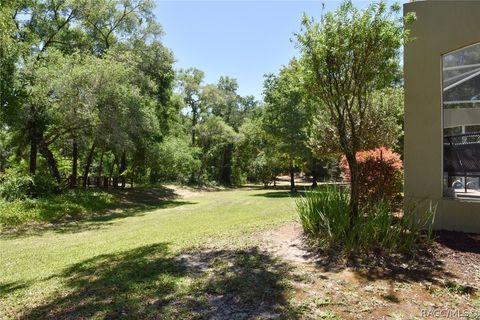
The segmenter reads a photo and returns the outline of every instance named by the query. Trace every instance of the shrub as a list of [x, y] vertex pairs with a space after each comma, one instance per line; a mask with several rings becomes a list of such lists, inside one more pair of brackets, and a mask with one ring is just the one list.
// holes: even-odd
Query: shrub
[[265, 153], [261, 151], [255, 159], [251, 162], [250, 169], [252, 176], [256, 178], [259, 181], [263, 183], [265, 188], [271, 183], [275, 176], [275, 168]]
[[[0, 199], [0, 233], [3, 227], [8, 228], [8, 227], [17, 226], [33, 221], [40, 222], [52, 222], [75, 217], [79, 219], [95, 214], [103, 214], [116, 207], [118, 200], [114, 193], [104, 190], [91, 190], [79, 188], [64, 191], [65, 192], [35, 199], [16, 200], [8, 202]], [[117, 211], [116, 215], [123, 214]], [[128, 211], [124, 212], [128, 215]]]
[[361, 207], [360, 214], [352, 229], [350, 224], [349, 193], [334, 187], [329, 187], [320, 190], [307, 192], [304, 197], [298, 198], [296, 202], [297, 210], [305, 233], [318, 244], [320, 248], [327, 250], [331, 249], [342, 250], [346, 253], [357, 252], [369, 252], [377, 250], [406, 253], [413, 253], [419, 245], [419, 240], [422, 236], [422, 230], [430, 225], [433, 213], [418, 218], [413, 212], [404, 213], [401, 217], [392, 214], [390, 203], [384, 200]]
[[[375, 201], [382, 199], [391, 199], [400, 194], [403, 188], [403, 163], [399, 155], [390, 149], [384, 147], [380, 147], [372, 150], [358, 152], [356, 157], [359, 167], [359, 181], [360, 195], [363, 200]], [[350, 170], [345, 156], [343, 156], [340, 162], [340, 166], [343, 174], [346, 181], [350, 181]]]
[[7, 201], [22, 200], [26, 198], [30, 195], [34, 182], [32, 178], [28, 175], [13, 171], [0, 177], [0, 198], [1, 198]]
[[59, 193], [60, 189], [58, 183], [49, 175], [37, 174], [33, 176], [33, 185], [31, 191], [31, 195], [37, 197], [45, 197], [57, 193]]
[[199, 159], [199, 149], [191, 146], [189, 141], [184, 138], [171, 137], [167, 138], [159, 144], [150, 149], [149, 163], [156, 176], [151, 180], [158, 180], [164, 182], [169, 181], [186, 182], [190, 179], [193, 172], [197, 172], [200, 168], [201, 164]]
[[52, 177], [48, 175], [37, 174], [32, 177], [32, 176], [15, 171], [0, 176], [0, 198], [10, 202], [17, 200], [25, 200], [26, 198], [37, 197], [46, 197], [54, 193], [59, 193], [59, 187]]

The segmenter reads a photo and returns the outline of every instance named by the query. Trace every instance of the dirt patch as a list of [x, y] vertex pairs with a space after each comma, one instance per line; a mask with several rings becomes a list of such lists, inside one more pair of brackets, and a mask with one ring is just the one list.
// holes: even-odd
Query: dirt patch
[[259, 235], [259, 239], [266, 250], [275, 256], [295, 266], [295, 279], [292, 283], [294, 290], [293, 300], [305, 310], [303, 318], [310, 319], [326, 318], [363, 319], [438, 319], [442, 312], [455, 312], [480, 318], [480, 240], [479, 236], [445, 232], [439, 233], [431, 253], [424, 253], [414, 261], [405, 261], [399, 258], [369, 257], [371, 261], [354, 262], [329, 258], [310, 251], [304, 240], [301, 226], [297, 223], [291, 223]]
[[480, 235], [462, 233], [458, 232], [444, 232], [446, 231], [437, 233], [437, 251], [441, 260], [443, 261], [447, 269], [452, 270], [458, 279], [468, 283], [472, 279], [476, 280], [477, 287], [480, 286]]
[[265, 245], [266, 249], [278, 256], [287, 261], [313, 265], [315, 261], [312, 261], [311, 257], [304, 244], [302, 232], [302, 228], [299, 224], [291, 223], [282, 226], [277, 229], [268, 231], [260, 236], [260, 238]]

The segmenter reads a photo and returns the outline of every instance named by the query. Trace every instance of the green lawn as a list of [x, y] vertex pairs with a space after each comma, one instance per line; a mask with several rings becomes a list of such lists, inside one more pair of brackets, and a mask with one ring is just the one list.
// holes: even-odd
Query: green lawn
[[[286, 296], [288, 291], [285, 281], [288, 267], [257, 248], [253, 242], [245, 243], [245, 236], [267, 227], [295, 219], [294, 202], [287, 192], [246, 188], [242, 189], [215, 191], [188, 191], [178, 198], [172, 189], [115, 192], [107, 210], [101, 209], [97, 214], [87, 215], [76, 222], [75, 215], [65, 215], [70, 221], [47, 226], [35, 225], [25, 231], [0, 235], [0, 319], [7, 318], [41, 319], [116, 318], [189, 319], [209, 317], [226, 309], [214, 306], [228, 304], [230, 312], [242, 309], [242, 305], [249, 304], [258, 309], [258, 316], [263, 318], [262, 309], [290, 312]], [[55, 210], [49, 207], [35, 212], [40, 221], [42, 213], [46, 212], [48, 218]], [[251, 286], [263, 288], [252, 292]]]

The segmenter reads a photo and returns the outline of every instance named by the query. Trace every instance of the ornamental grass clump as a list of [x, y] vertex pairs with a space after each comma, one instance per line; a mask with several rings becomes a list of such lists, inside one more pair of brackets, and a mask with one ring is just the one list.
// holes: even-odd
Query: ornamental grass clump
[[433, 218], [434, 210], [425, 215], [416, 215], [413, 211], [400, 214], [393, 213], [391, 204], [385, 200], [378, 201], [361, 207], [359, 216], [352, 222], [349, 207], [349, 193], [337, 187], [330, 187], [319, 190], [307, 191], [303, 197], [297, 199], [296, 205], [305, 234], [321, 249], [340, 251], [348, 254], [354, 253], [384, 252], [414, 254], [431, 235], [431, 231], [425, 235], [423, 230], [428, 229]]

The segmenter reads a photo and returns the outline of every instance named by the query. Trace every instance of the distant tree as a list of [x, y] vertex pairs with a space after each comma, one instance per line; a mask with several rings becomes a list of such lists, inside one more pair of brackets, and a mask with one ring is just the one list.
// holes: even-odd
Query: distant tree
[[202, 110], [201, 100], [203, 91], [203, 87], [202, 83], [204, 79], [204, 72], [198, 69], [192, 68], [184, 70], [180, 70], [178, 76], [179, 83], [182, 90], [183, 97], [190, 116], [191, 122], [191, 141], [192, 145], [196, 145], [196, 127], [199, 122], [200, 117]]
[[0, 126], [5, 120], [5, 113], [8, 107], [14, 100], [14, 88], [15, 72], [16, 68], [15, 64], [20, 53], [19, 43], [12, 35], [16, 29], [14, 20], [10, 18], [15, 14], [15, 1], [11, 0], [9, 1], [2, 1], [0, 8]]
[[150, 168], [159, 176], [155, 178], [161, 181], [171, 181], [188, 182], [192, 174], [199, 171], [201, 166], [200, 157], [200, 153], [201, 151], [199, 147], [192, 146], [188, 135], [182, 136], [169, 136], [160, 143], [150, 146], [147, 153], [148, 155], [146, 159]]
[[[325, 109], [324, 120], [330, 123], [342, 152], [346, 157], [351, 172], [350, 193], [351, 226], [353, 227], [359, 211], [359, 169], [355, 155], [362, 147], [363, 141], [371, 134], [367, 115], [375, 92], [394, 83], [398, 76], [400, 48], [406, 36], [401, 19], [397, 15], [401, 7], [395, 5], [389, 10], [384, 2], [374, 3], [363, 10], [355, 9], [351, 1], [344, 1], [336, 11], [327, 13], [319, 24], [305, 16], [303, 20], [303, 32], [297, 36], [297, 42], [302, 52], [302, 61], [305, 66], [306, 83], [309, 84], [310, 93], [320, 99]], [[380, 136], [384, 134], [384, 129], [375, 133]]]
[[238, 133], [221, 118], [220, 116], [210, 115], [205, 118], [203, 122], [197, 125], [198, 135], [198, 146], [200, 146], [202, 150], [202, 172], [206, 174], [203, 180], [213, 180], [219, 182], [226, 183], [223, 181], [224, 167], [224, 151], [226, 146], [234, 144], [238, 138]]
[[146, 42], [141, 39], [135, 39], [131, 41], [132, 48], [128, 48], [127, 52], [131, 52], [135, 57], [136, 66], [140, 72], [136, 73], [136, 83], [144, 94], [155, 98], [156, 102], [155, 107], [155, 112], [159, 122], [160, 130], [157, 137], [158, 139], [168, 134], [173, 122], [177, 121], [178, 114], [181, 107], [177, 97], [173, 97], [173, 91], [175, 84], [175, 72], [173, 68], [174, 56], [170, 49], [166, 48], [160, 41]]
[[[52, 56], [56, 50], [67, 56], [79, 52], [100, 57], [108, 55], [111, 50], [135, 51], [139, 57], [140, 47], [150, 59], [143, 59], [143, 63], [137, 65], [140, 71], [134, 74], [145, 74], [147, 69], [152, 72], [162, 73], [162, 77], [155, 77], [159, 84], [158, 95], [159, 101], [167, 99], [171, 89], [164, 90], [173, 79], [171, 67], [173, 60], [159, 44], [158, 37], [161, 33], [161, 28], [155, 21], [153, 14], [154, 2], [150, 0], [121, 0], [109, 1], [105, 0], [95, 1], [84, 0], [74, 1], [63, 1], [41, 0], [36, 1], [4, 0], [0, 7], [0, 120], [8, 123], [9, 130], [24, 138], [17, 141], [29, 144], [29, 172], [35, 175], [37, 168], [37, 156], [38, 152], [52, 160], [49, 144], [45, 139], [46, 130], [50, 125], [50, 119], [44, 117], [45, 103], [53, 102], [58, 97], [50, 92], [44, 97], [40, 97], [42, 79], [37, 78], [49, 68], [47, 64], [53, 61]], [[158, 49], [154, 55], [147, 49]], [[27, 94], [27, 90], [33, 91], [34, 96]], [[151, 64], [160, 60], [166, 63]], [[46, 161], [52, 165], [54, 161]]]
[[238, 141], [235, 146], [234, 157], [237, 170], [246, 174], [250, 181], [255, 182], [262, 182], [266, 188], [271, 183], [276, 183], [276, 176], [286, 169], [285, 161], [282, 157], [283, 155], [278, 151], [278, 147], [275, 143], [266, 132], [263, 127], [261, 112], [252, 118], [247, 118], [240, 128]]
[[295, 161], [299, 159], [303, 159], [308, 150], [306, 145], [307, 139], [307, 134], [306, 127], [310, 120], [309, 113], [309, 108], [306, 103], [305, 96], [302, 85], [302, 76], [300, 64], [296, 61], [292, 60], [289, 66], [282, 68], [277, 76], [271, 74], [266, 76], [264, 87], [265, 103], [264, 117], [263, 124], [266, 132], [275, 140], [278, 147], [278, 152], [284, 154], [287, 160], [290, 174], [290, 183], [291, 191], [295, 191], [295, 183], [294, 179], [295, 165]]
[[[206, 86], [204, 94], [204, 102], [211, 113], [216, 116], [222, 118], [225, 123], [237, 132], [244, 119], [241, 104], [244, 100], [237, 94], [238, 86], [237, 80], [229, 77], [222, 76], [216, 85]], [[232, 185], [232, 159], [234, 148], [234, 141], [231, 142], [224, 145], [222, 159], [220, 179], [220, 182], [225, 185]]]
[[7, 166], [7, 162], [11, 154], [11, 135], [8, 130], [7, 131], [5, 127], [1, 126], [0, 127], [0, 174], [4, 172]]

